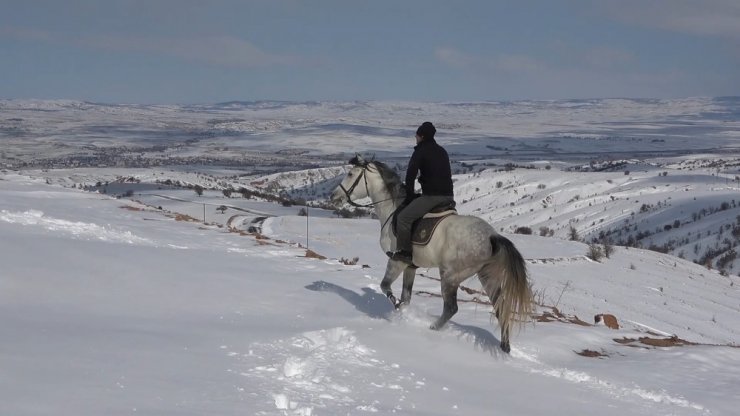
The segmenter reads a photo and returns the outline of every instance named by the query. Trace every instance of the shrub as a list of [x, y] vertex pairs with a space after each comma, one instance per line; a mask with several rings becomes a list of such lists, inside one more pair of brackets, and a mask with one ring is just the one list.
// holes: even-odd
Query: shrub
[[614, 246], [609, 243], [604, 243], [602, 247], [604, 255], [608, 258], [610, 258], [611, 254], [613, 254], [614, 250]]
[[569, 239], [572, 241], [580, 241], [580, 237], [577, 230], [574, 226], [571, 225], [569, 229]]
[[604, 255], [602, 251], [601, 247], [595, 244], [589, 244], [588, 249], [586, 256], [591, 259], [598, 262], [601, 260]]
[[355, 257], [352, 259], [346, 259], [343, 257], [339, 260], [342, 264], [349, 265], [356, 265], [359, 261], [359, 257]]
[[532, 235], [532, 231], [530, 227], [517, 227], [515, 231], [516, 234]]

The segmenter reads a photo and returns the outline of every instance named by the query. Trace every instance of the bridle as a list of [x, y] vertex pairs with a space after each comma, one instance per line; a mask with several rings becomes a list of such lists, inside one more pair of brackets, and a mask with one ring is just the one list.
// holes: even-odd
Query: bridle
[[369, 162], [355, 162], [351, 161], [352, 165], [362, 168], [361, 172], [350, 187], [347, 190], [340, 182], [339, 187], [344, 193], [346, 197], [349, 204], [356, 207], [363, 208], [373, 207], [383, 202], [395, 199], [393, 198], [387, 198], [376, 202], [372, 202], [368, 204], [359, 204], [352, 200], [351, 195], [359, 183], [361, 179], [363, 179], [367, 190], [368, 188], [368, 184], [367, 179], [366, 172], [369, 168]]
[[360, 180], [364, 178], [365, 185], [367, 190], [367, 178], [365, 172], [368, 168], [368, 164], [366, 163], [361, 165], [357, 164], [358, 167], [362, 167], [361, 173], [359, 174], [357, 178], [352, 185], [348, 189], [344, 187], [341, 183], [339, 185], [340, 189], [344, 192], [348, 202], [352, 206], [364, 208], [369, 207], [376, 205], [375, 203], [365, 204], [359, 204], [351, 200], [351, 195], [359, 183]]

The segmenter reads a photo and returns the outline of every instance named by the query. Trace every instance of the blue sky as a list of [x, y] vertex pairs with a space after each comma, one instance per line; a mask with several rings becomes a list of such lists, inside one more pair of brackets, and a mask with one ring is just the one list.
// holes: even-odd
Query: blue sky
[[523, 0], [519, 1], [351, 0], [241, 0], [225, 1], [164, 0], [96, 1], [62, 0], [52, 1], [0, 0], [0, 98], [64, 98], [106, 102], [149, 103], [205, 103], [235, 100], [386, 100], [455, 101], [621, 97], [650, 97], [661, 98], [740, 95], [740, 0]]

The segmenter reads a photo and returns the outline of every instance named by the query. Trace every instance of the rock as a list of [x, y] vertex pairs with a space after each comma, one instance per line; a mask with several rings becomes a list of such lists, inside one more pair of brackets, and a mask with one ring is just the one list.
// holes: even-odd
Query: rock
[[604, 325], [605, 325], [611, 329], [619, 329], [620, 327], [617, 320], [615, 316], [611, 314], [598, 314], [594, 316], [594, 320], [597, 324], [603, 321]]

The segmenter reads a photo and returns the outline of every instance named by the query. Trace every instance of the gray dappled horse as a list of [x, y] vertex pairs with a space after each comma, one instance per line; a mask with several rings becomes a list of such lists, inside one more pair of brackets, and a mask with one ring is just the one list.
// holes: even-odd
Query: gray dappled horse
[[[533, 300], [524, 260], [511, 241], [496, 233], [490, 224], [475, 216], [451, 215], [442, 220], [437, 227], [428, 244], [413, 246], [413, 261], [416, 266], [428, 268], [439, 267], [441, 282], [441, 292], [444, 303], [442, 315], [431, 325], [431, 329], [440, 329], [457, 311], [457, 291], [460, 284], [476, 273], [483, 287], [491, 301], [501, 329], [500, 347], [506, 352], [510, 352], [510, 331], [513, 324], [528, 319], [532, 310]], [[380, 244], [383, 252], [395, 251], [396, 239], [391, 227], [391, 217], [404, 199], [405, 191], [399, 176], [385, 164], [377, 161], [366, 161], [358, 155], [350, 161], [352, 167], [340, 184], [332, 193], [331, 200], [335, 203], [347, 202], [356, 206], [374, 207], [377, 216], [381, 223]], [[416, 269], [402, 262], [389, 259], [381, 286], [383, 292], [397, 308], [410, 302]], [[404, 275], [401, 301], [397, 301], [390, 287], [402, 271]], [[370, 197], [371, 203], [360, 205], [355, 201]]]

